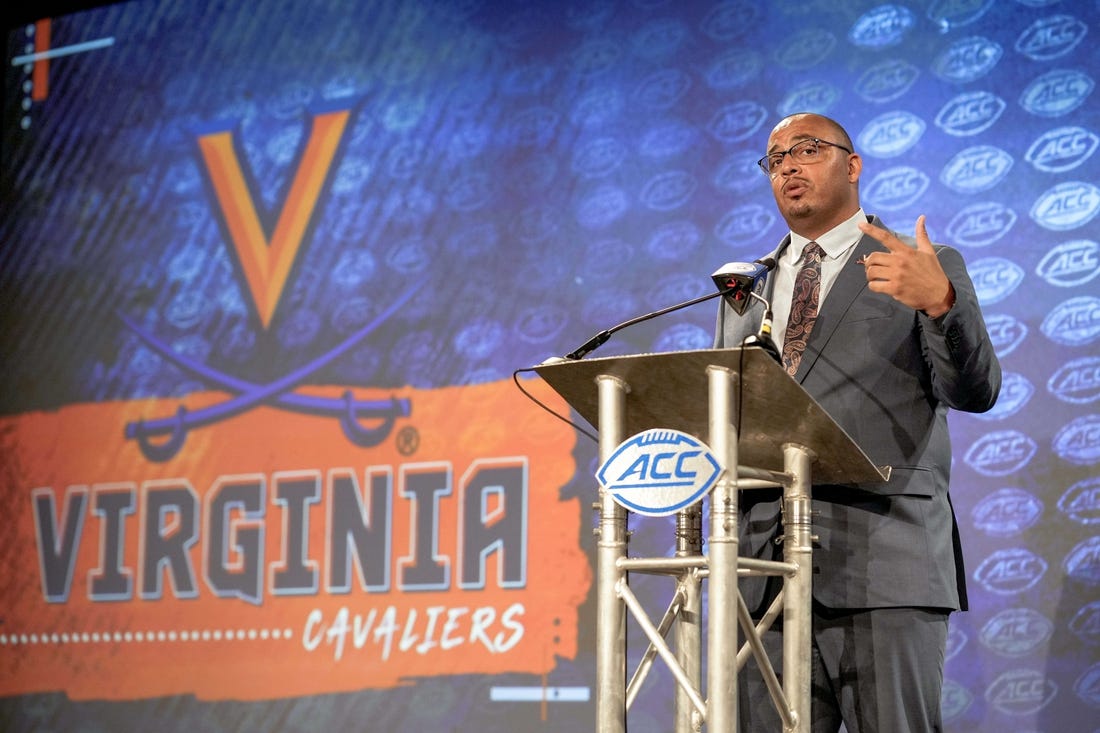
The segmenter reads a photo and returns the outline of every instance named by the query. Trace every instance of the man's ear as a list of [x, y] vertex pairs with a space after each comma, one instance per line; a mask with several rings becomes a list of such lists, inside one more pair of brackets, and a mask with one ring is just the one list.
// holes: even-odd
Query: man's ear
[[862, 157], [857, 153], [853, 153], [849, 155], [848, 164], [848, 179], [850, 183], [857, 183], [861, 174], [862, 168]]

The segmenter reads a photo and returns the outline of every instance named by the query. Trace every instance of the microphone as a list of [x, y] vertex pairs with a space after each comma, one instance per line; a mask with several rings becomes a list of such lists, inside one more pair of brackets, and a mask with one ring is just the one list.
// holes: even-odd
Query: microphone
[[743, 262], [726, 263], [710, 276], [717, 287], [725, 292], [725, 301], [738, 315], [742, 315], [748, 306], [751, 294], [762, 290], [767, 274], [776, 267], [776, 261], [772, 256], [749, 263]]
[[770, 352], [778, 359], [778, 351], [770, 337], [770, 305], [754, 291], [761, 288], [766, 276], [776, 265], [776, 259], [770, 257], [751, 263], [728, 263], [712, 275], [712, 280], [718, 288], [717, 292], [695, 298], [633, 318], [596, 334], [578, 348], [564, 357], [553, 356], [543, 361], [542, 366], [581, 359], [604, 343], [615, 333], [630, 326], [712, 299], [723, 296], [739, 314], [743, 313], [751, 296], [760, 299], [767, 307], [766, 321], [768, 325], [767, 340], [759, 345], [764, 346], [771, 345]]
[[739, 315], [743, 315], [751, 299], [757, 299], [765, 305], [765, 312], [758, 332], [745, 338], [740, 345], [745, 347], [756, 346], [762, 349], [778, 362], [782, 364], [782, 358], [772, 336], [772, 311], [770, 302], [761, 295], [767, 274], [776, 267], [776, 259], [769, 257], [751, 263], [737, 262], [725, 264], [711, 276], [720, 292], [725, 291], [725, 301]]

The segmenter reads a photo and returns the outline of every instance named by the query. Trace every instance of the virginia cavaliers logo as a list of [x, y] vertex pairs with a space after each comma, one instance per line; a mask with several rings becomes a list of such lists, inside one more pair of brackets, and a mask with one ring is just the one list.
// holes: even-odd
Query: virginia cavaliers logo
[[[313, 113], [287, 192], [275, 217], [267, 217], [255, 206], [259, 196], [251, 185], [232, 129], [223, 127], [204, 131], [197, 138], [200, 161], [216, 202], [216, 209], [224, 235], [235, 257], [242, 286], [264, 331], [271, 325], [287, 281], [310, 233], [319, 204], [336, 167], [342, 143], [352, 115], [352, 109], [334, 109]], [[312, 414], [338, 416], [345, 435], [358, 446], [375, 446], [389, 434], [396, 418], [410, 415], [408, 399], [358, 400], [349, 388], [339, 399], [300, 394], [294, 391], [308, 377], [357, 346], [414, 294], [412, 287], [375, 318], [326, 353], [268, 383], [256, 383], [221, 372], [180, 353], [124, 314], [119, 315], [126, 326], [161, 356], [208, 385], [234, 393], [232, 397], [214, 405], [191, 412], [181, 405], [173, 415], [126, 424], [126, 437], [137, 441], [144, 455], [152, 461], [166, 461], [177, 454], [190, 430], [234, 416], [261, 404]], [[363, 419], [381, 421], [376, 426], [364, 427]]]
[[221, 130], [199, 136], [198, 143], [205, 169], [219, 205], [223, 229], [236, 254], [254, 306], [264, 328], [269, 326], [291, 269], [297, 257], [323, 189], [334, 167], [333, 163], [348, 122], [349, 109], [315, 115], [298, 163], [298, 167], [270, 236], [263, 225], [236, 150], [232, 130]]

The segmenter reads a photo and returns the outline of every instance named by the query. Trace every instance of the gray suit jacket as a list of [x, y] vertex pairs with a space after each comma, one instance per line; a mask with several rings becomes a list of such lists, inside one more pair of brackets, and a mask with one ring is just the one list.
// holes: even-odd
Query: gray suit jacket
[[[848, 486], [813, 486], [814, 534], [820, 538], [814, 549], [813, 597], [826, 607], [847, 609], [910, 606], [949, 609], [966, 609], [965, 574], [957, 525], [948, 492], [951, 461], [947, 409], [983, 412], [995, 405], [1002, 375], [963, 259], [955, 249], [937, 245], [938, 257], [955, 290], [956, 301], [950, 312], [936, 321], [868, 288], [864, 270], [855, 260], [883, 247], [864, 235], [831, 288], [820, 311], [795, 378], [877, 465], [892, 465], [892, 478], [886, 483]], [[774, 540], [781, 532], [778, 494], [756, 490], [741, 493], [741, 555], [780, 560], [781, 548]], [[716, 347], [734, 347], [759, 328], [764, 307], [756, 300], [742, 317], [723, 303], [717, 318]], [[753, 579], [740, 584], [749, 607], [757, 613], [775, 588], [775, 580]], [[771, 256], [777, 256], [790, 243], [787, 237]]]

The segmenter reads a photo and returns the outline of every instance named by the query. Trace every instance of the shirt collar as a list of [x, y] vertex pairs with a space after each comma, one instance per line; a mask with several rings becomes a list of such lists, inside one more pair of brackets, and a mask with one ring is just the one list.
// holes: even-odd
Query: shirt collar
[[843, 255], [851, 249], [862, 237], [862, 233], [858, 227], [858, 222], [868, 220], [861, 206], [852, 216], [815, 240], [811, 240], [801, 235], [791, 232], [791, 240], [788, 250], [789, 256], [793, 256], [794, 263], [800, 260], [805, 246], [811, 241], [816, 241], [828, 258], [834, 259]]

